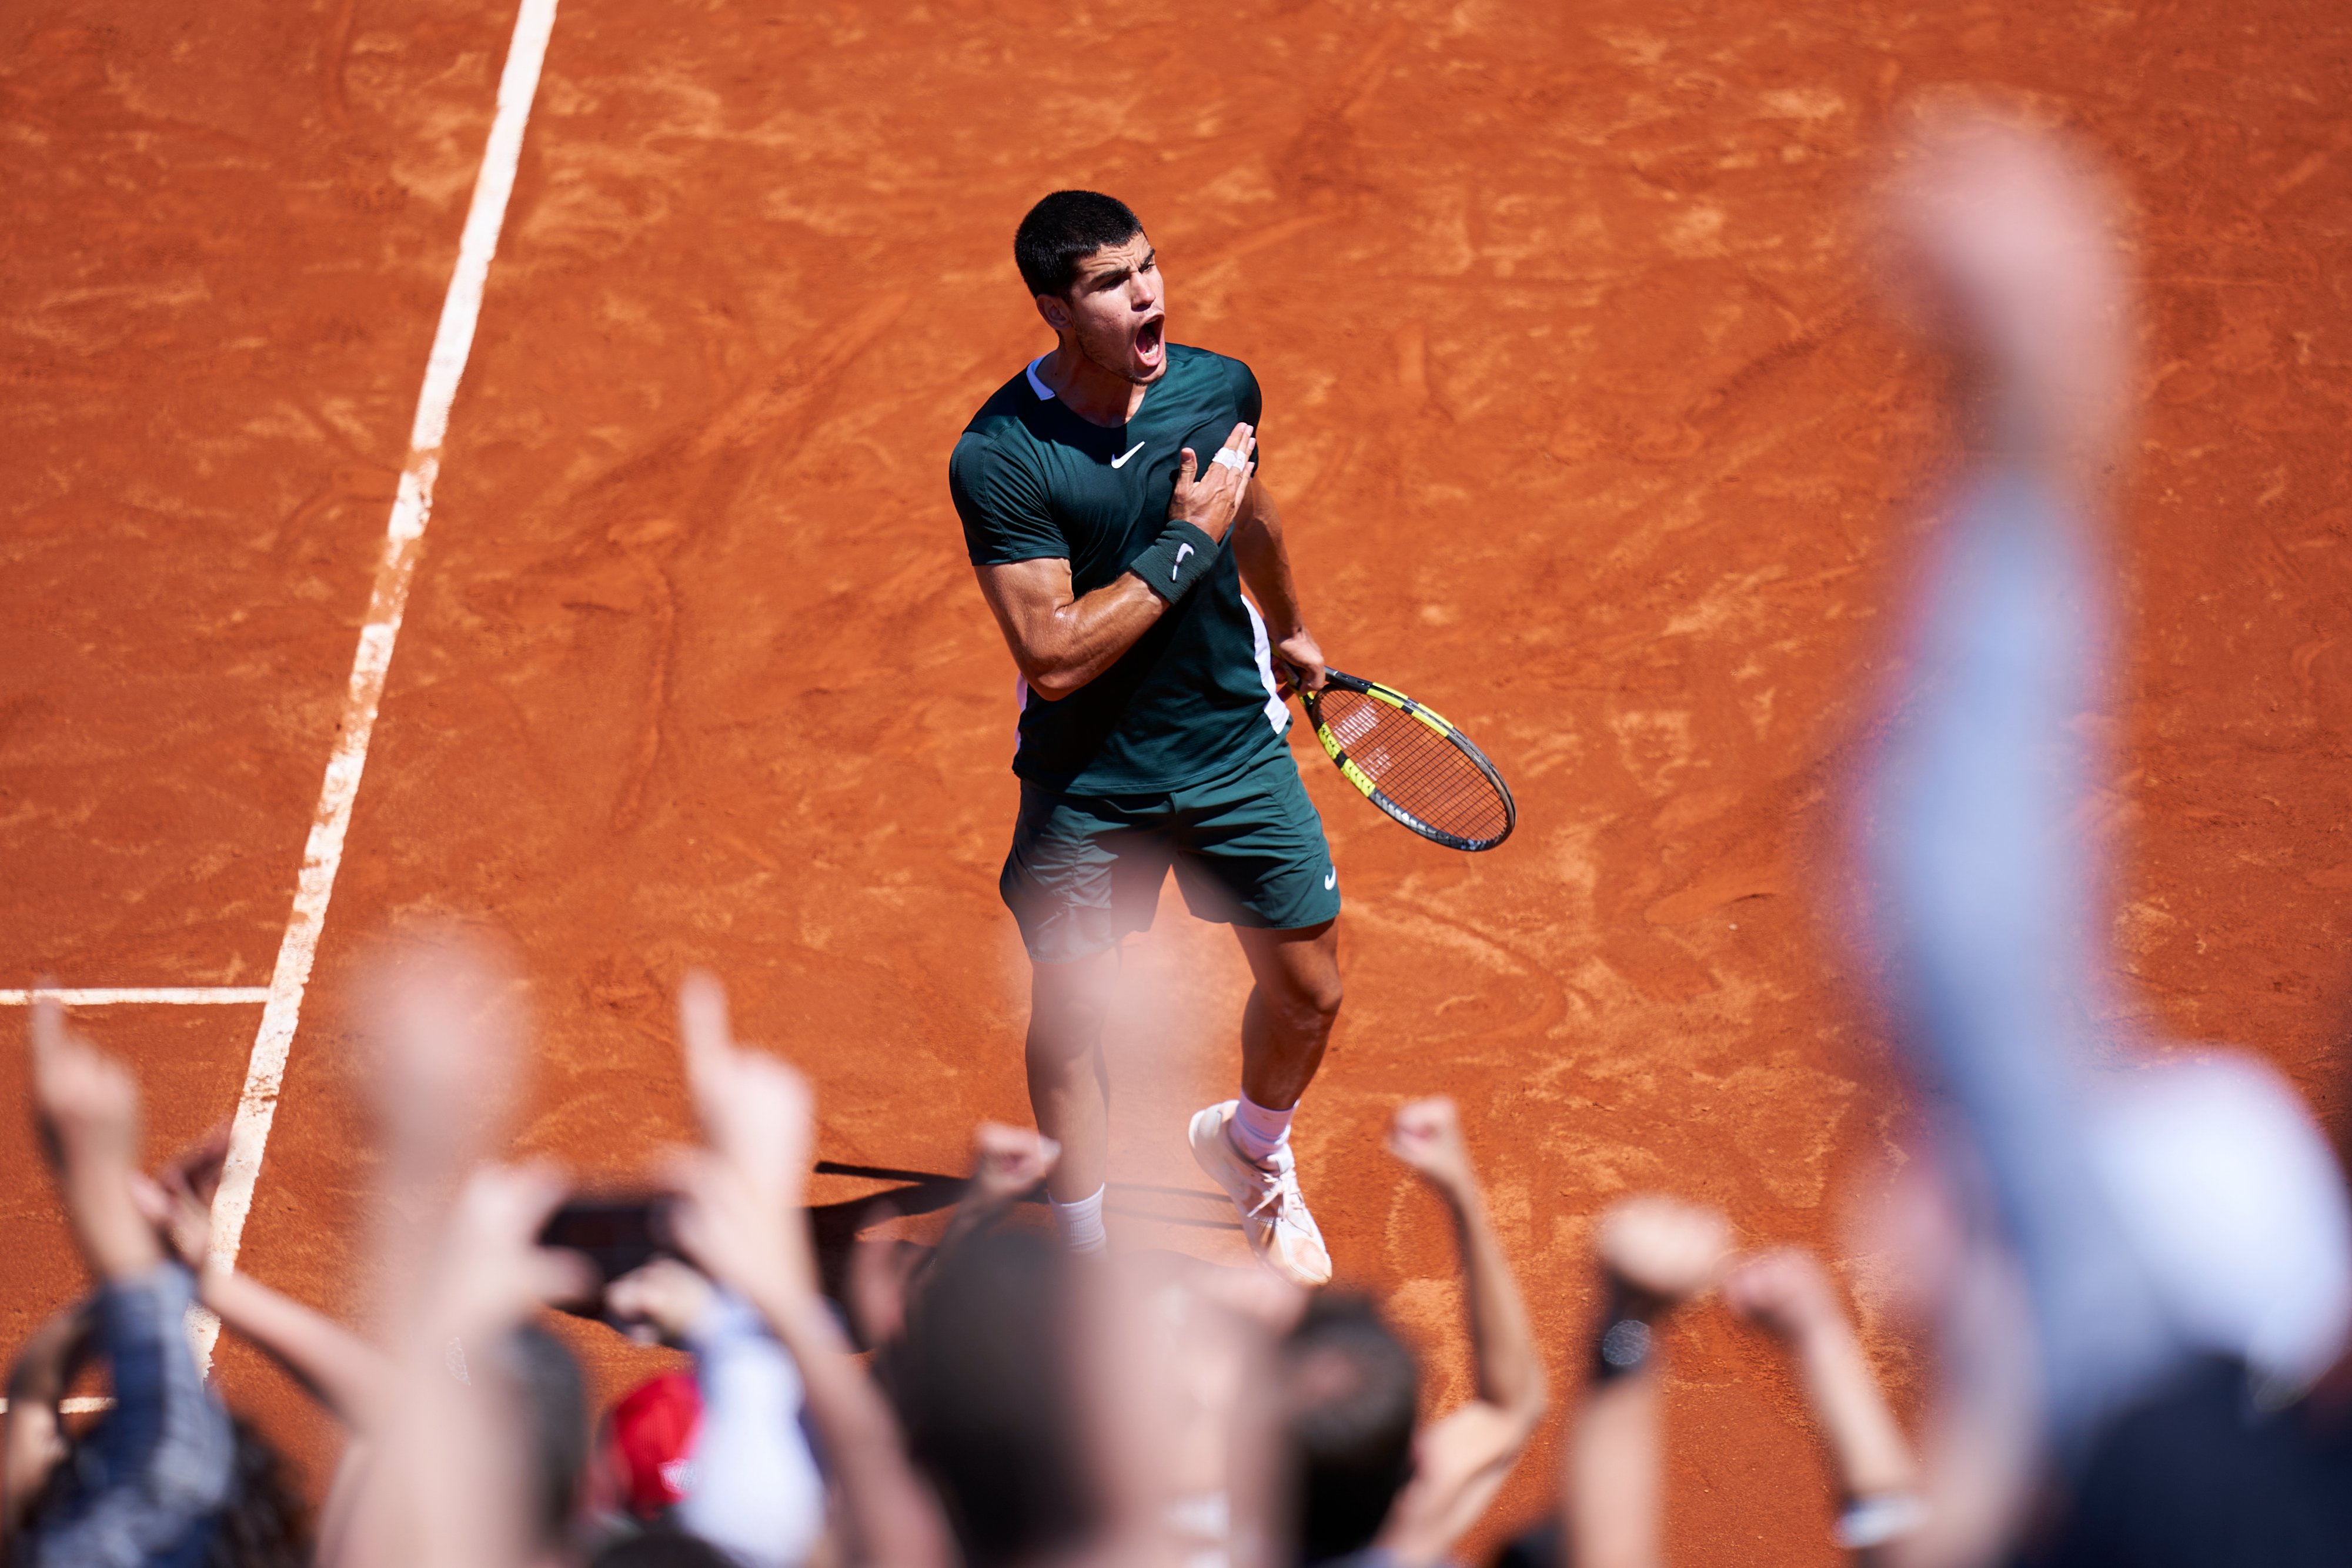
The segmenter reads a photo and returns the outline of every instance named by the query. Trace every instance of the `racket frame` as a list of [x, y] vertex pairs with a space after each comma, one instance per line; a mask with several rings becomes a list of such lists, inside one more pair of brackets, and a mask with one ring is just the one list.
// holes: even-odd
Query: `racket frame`
[[1423, 821], [1387, 795], [1352, 758], [1320, 714], [1320, 691], [1300, 690], [1308, 722], [1320, 744], [1345, 778], [1375, 806], [1405, 827], [1439, 844], [1470, 853], [1493, 849], [1507, 840], [1516, 827], [1516, 803], [1499, 771], [1472, 742], [1442, 716], [1395, 689], [1336, 670], [1326, 670], [1326, 687], [1359, 693], [1389, 706], [1422, 723], [1465, 755], [1494, 788], [1503, 805], [1506, 820], [1501, 832], [1486, 840], [1471, 840]]

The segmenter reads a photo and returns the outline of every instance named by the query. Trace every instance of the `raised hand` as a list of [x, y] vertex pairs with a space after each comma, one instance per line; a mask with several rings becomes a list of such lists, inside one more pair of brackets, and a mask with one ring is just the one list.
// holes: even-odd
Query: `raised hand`
[[1843, 1320], [1832, 1284], [1825, 1270], [1811, 1251], [1787, 1246], [1748, 1255], [1732, 1267], [1722, 1281], [1726, 1304], [1735, 1314], [1786, 1342], [1793, 1343]]
[[[1042, 1182], [1060, 1158], [1059, 1144], [1033, 1130], [984, 1121], [975, 1128], [973, 1174], [938, 1246], [943, 1254], [998, 1218], [1005, 1208]], [[905, 1276], [909, 1272], [906, 1267], [884, 1268], [882, 1249], [893, 1245], [878, 1242], [865, 1274], [875, 1287], [873, 1320], [878, 1324], [893, 1322], [903, 1313]], [[898, 1301], [888, 1300], [892, 1288], [898, 1290]], [[901, 1277], [895, 1288], [889, 1284], [894, 1274]]]
[[1193, 448], [1181, 448], [1169, 517], [1192, 523], [1214, 539], [1222, 541], [1240, 514], [1255, 468], [1255, 434], [1250, 423], [1236, 423], [1223, 445], [1242, 461], [1238, 467], [1214, 462], [1213, 455], [1204, 467]]
[[128, 1071], [68, 1026], [62, 1009], [53, 998], [37, 998], [30, 1011], [32, 1102], [37, 1124], [51, 1158], [64, 1167], [88, 1164], [128, 1170], [135, 1165], [139, 1141], [137, 1086]]
[[1936, 120], [1918, 138], [1890, 212], [1898, 301], [1987, 383], [1997, 398], [1998, 440], [2013, 453], [2081, 470], [2107, 457], [2120, 436], [2130, 371], [2130, 294], [2119, 251], [2107, 228], [2111, 197], [2095, 177], [2060, 144], [1979, 115], [1957, 114]]
[[372, 963], [362, 1005], [373, 1048], [374, 1107], [383, 1135], [388, 1188], [439, 1193], [454, 1190], [456, 1174], [488, 1151], [504, 1123], [527, 1048], [521, 982], [510, 957], [478, 935], [450, 926], [382, 950]]
[[1596, 1247], [1604, 1268], [1629, 1292], [1664, 1308], [1680, 1303], [1711, 1286], [1718, 1278], [1730, 1248], [1729, 1224], [1719, 1212], [1658, 1195], [1643, 1195], [1619, 1201], [1602, 1218]]
[[569, 1191], [569, 1184], [552, 1164], [538, 1163], [477, 1167], [465, 1181], [439, 1240], [423, 1315], [433, 1336], [472, 1336], [504, 1332], [543, 1302], [581, 1299], [596, 1288], [592, 1268], [577, 1254], [538, 1247], [536, 1237]]
[[665, 1182], [676, 1199], [669, 1212], [670, 1230], [681, 1251], [710, 1278], [761, 1303], [812, 1301], [820, 1291], [818, 1270], [804, 1216], [796, 1206], [782, 1210], [762, 1195], [734, 1163], [711, 1150], [687, 1150], [675, 1153], [665, 1170]]
[[224, 1121], [179, 1153], [152, 1176], [133, 1176], [131, 1193], [142, 1216], [154, 1227], [166, 1246], [189, 1270], [201, 1272], [206, 1267], [211, 1239], [211, 1206], [222, 1176], [229, 1147], [230, 1124]]
[[1034, 1130], [985, 1121], [975, 1128], [971, 1197], [987, 1205], [999, 1206], [1014, 1201], [1047, 1177], [1059, 1157], [1059, 1144]]
[[1461, 1131], [1457, 1109], [1452, 1099], [1440, 1096], [1410, 1102], [1397, 1109], [1386, 1144], [1390, 1153], [1450, 1196], [1476, 1193], [1476, 1179]]
[[631, 1338], [639, 1337], [635, 1329], [643, 1327], [662, 1343], [679, 1344], [709, 1305], [716, 1294], [709, 1280], [691, 1266], [675, 1258], [658, 1257], [606, 1287], [604, 1304], [609, 1315], [631, 1326]]
[[714, 977], [699, 969], [688, 974], [679, 992], [679, 1012], [689, 1091], [709, 1148], [734, 1166], [740, 1179], [777, 1208], [798, 1207], [804, 1192], [814, 1149], [813, 1098], [803, 1077], [776, 1059], [738, 1045], [732, 1034], [724, 987]]
[[30, 1022], [32, 1098], [37, 1124], [58, 1176], [62, 1198], [84, 1257], [96, 1273], [108, 1280], [127, 1279], [154, 1267], [163, 1257], [161, 1244], [131, 1193], [140, 1140], [138, 1090], [129, 1071], [67, 1027], [62, 1010], [53, 999], [36, 1000]]

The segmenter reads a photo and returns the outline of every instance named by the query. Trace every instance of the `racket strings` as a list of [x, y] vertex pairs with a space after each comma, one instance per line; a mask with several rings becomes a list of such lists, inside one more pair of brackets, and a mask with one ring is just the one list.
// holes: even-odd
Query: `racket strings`
[[1324, 721], [1341, 740], [1350, 758], [1391, 801], [1419, 821], [1464, 839], [1480, 841], [1500, 837], [1510, 825], [1505, 801], [1483, 771], [1456, 746], [1417, 718], [1365, 694], [1335, 689], [1321, 695]]

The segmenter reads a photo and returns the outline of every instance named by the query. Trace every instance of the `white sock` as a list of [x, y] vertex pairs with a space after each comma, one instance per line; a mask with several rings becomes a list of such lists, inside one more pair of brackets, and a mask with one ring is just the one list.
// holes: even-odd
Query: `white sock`
[[1089, 1197], [1069, 1203], [1050, 1199], [1056, 1225], [1071, 1252], [1084, 1254], [1103, 1251], [1107, 1245], [1107, 1234], [1102, 1215], [1107, 1187], [1099, 1188]]
[[1234, 1113], [1228, 1124], [1234, 1145], [1248, 1158], [1261, 1165], [1269, 1164], [1286, 1145], [1295, 1107], [1277, 1111], [1259, 1106], [1244, 1092], [1238, 1096]]

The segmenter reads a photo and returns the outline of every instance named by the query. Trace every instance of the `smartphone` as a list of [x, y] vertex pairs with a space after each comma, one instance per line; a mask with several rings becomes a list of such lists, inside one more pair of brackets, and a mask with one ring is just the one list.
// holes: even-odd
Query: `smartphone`
[[575, 1251], [588, 1259], [599, 1276], [599, 1290], [657, 1257], [677, 1255], [667, 1223], [668, 1197], [663, 1195], [606, 1194], [579, 1197], [568, 1201], [551, 1217], [537, 1239], [541, 1247]]

